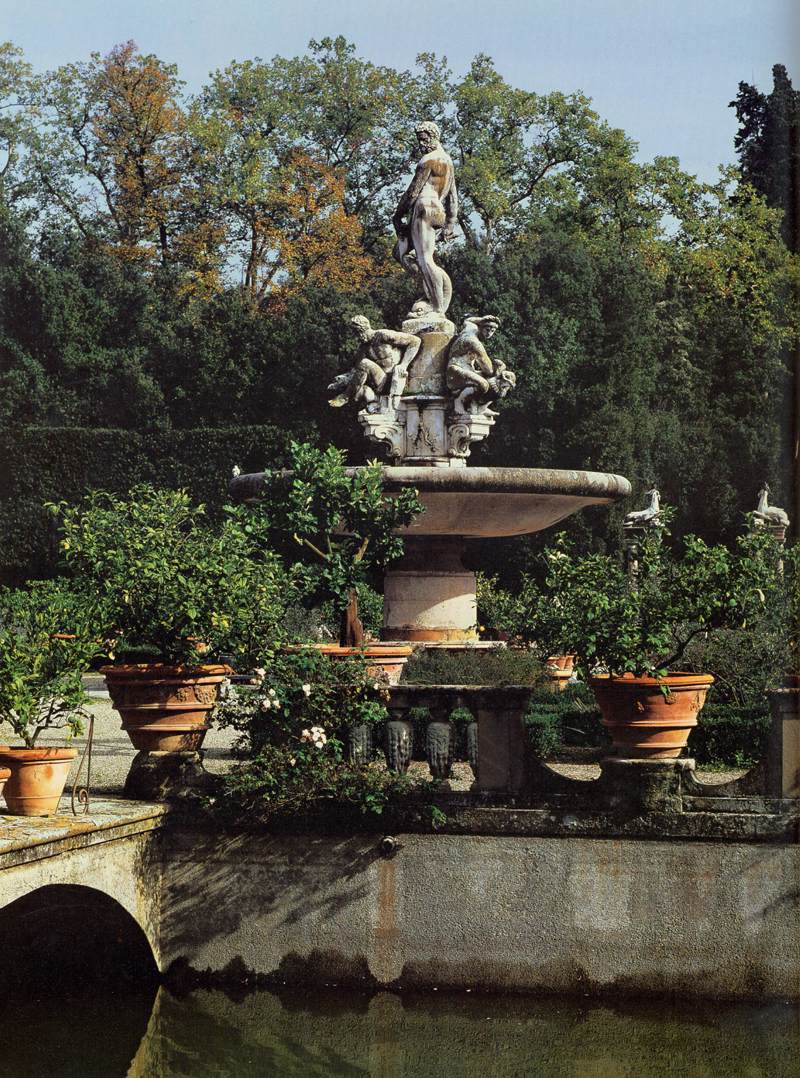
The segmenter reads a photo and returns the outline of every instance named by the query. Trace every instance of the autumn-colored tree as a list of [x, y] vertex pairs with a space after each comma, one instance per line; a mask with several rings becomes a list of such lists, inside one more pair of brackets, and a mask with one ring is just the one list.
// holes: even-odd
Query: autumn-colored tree
[[95, 53], [89, 62], [64, 66], [39, 80], [36, 104], [44, 122], [31, 154], [31, 168], [38, 184], [40, 199], [49, 207], [58, 207], [87, 239], [106, 244], [125, 260], [169, 262], [176, 214], [176, 196], [181, 184], [184, 117], [178, 98], [180, 84], [176, 69], [152, 56], [139, 54], [133, 41], [115, 47], [105, 58]]
[[344, 293], [358, 291], [376, 270], [373, 259], [363, 250], [361, 224], [356, 216], [347, 214], [344, 205], [345, 185], [343, 176], [315, 161], [303, 150], [292, 150], [274, 174], [271, 190], [263, 206], [263, 215], [257, 223], [251, 263], [247, 267], [245, 286], [255, 301], [262, 305], [269, 298], [274, 306], [283, 303], [287, 295], [305, 284], [322, 284]]

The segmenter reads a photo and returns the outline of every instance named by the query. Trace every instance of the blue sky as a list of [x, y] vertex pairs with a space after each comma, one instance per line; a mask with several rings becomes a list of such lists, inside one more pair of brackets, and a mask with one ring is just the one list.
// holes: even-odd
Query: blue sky
[[0, 0], [0, 37], [21, 46], [37, 71], [80, 59], [131, 38], [144, 50], [176, 64], [191, 90], [200, 87], [209, 72], [235, 59], [301, 54], [310, 38], [344, 34], [366, 58], [402, 69], [412, 66], [417, 52], [430, 51], [447, 56], [456, 73], [463, 73], [475, 53], [488, 52], [508, 82], [538, 92], [580, 90], [593, 98], [598, 113], [639, 141], [641, 158], [662, 154], [677, 155], [685, 169], [713, 181], [718, 163], [733, 161], [734, 112], [726, 107], [742, 79], [769, 90], [773, 63], [783, 62], [800, 87], [800, 0], [487, 0], [428, 0], [427, 7], [390, 0], [226, 0]]

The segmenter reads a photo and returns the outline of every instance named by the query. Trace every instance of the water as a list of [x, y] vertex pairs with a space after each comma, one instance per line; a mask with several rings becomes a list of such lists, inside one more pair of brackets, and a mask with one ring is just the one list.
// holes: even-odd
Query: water
[[403, 995], [384, 993], [371, 996], [329, 990], [287, 994], [258, 991], [237, 1002], [218, 992], [197, 991], [181, 1000], [160, 988], [154, 1000], [151, 995], [43, 1001], [0, 1012], [5, 1074], [17, 1078], [209, 1078], [363, 1076], [382, 1078], [513, 1078], [530, 1075], [561, 1078], [800, 1078], [800, 1017], [796, 1006], [774, 1004], [757, 1007], [702, 1004], [676, 1007], [661, 1003], [613, 1005], [552, 999], [435, 993]]

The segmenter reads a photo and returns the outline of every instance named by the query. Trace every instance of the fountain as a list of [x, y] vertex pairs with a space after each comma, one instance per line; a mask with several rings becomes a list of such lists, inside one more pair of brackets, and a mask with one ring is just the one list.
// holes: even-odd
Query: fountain
[[[367, 438], [386, 451], [391, 461], [382, 471], [386, 491], [414, 487], [425, 509], [406, 531], [405, 554], [385, 575], [383, 641], [462, 645], [476, 639], [476, 576], [461, 561], [468, 540], [529, 534], [552, 526], [585, 506], [609, 504], [630, 493], [630, 483], [621, 476], [596, 472], [512, 467], [467, 467], [471, 446], [489, 436], [498, 414], [494, 406], [515, 388], [516, 376], [501, 360], [491, 358], [486, 347], [500, 323], [492, 314], [467, 316], [460, 330], [446, 317], [453, 289], [449, 277], [434, 259], [437, 238], [451, 236], [458, 208], [454, 169], [435, 124], [423, 121], [416, 128], [421, 154], [413, 179], [392, 216], [397, 238], [393, 255], [418, 284], [421, 291], [399, 330], [373, 328], [364, 316], [353, 317], [351, 327], [362, 340], [356, 363], [328, 387], [331, 405], [359, 404], [358, 420]], [[237, 476], [230, 485], [233, 496], [244, 501], [259, 497], [263, 473]]]

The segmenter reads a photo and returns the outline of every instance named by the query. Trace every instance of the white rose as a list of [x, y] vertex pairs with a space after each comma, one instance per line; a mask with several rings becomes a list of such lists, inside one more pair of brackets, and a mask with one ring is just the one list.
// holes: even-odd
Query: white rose
[[302, 691], [306, 697], [309, 697], [311, 693], [311, 685], [307, 683], [302, 685]]

